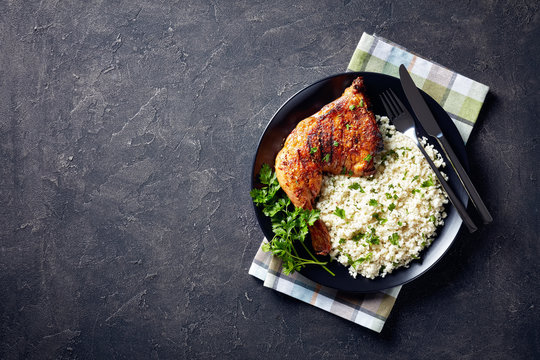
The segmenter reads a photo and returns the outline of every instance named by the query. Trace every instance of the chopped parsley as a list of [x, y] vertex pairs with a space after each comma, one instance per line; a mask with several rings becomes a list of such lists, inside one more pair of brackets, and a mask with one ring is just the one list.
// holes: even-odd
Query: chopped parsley
[[354, 234], [352, 238], [352, 240], [356, 242], [362, 239], [365, 235], [364, 233], [359, 232], [355, 234]]
[[380, 237], [376, 235], [375, 230], [374, 228], [371, 228], [371, 233], [367, 234], [366, 237], [366, 243], [370, 244], [374, 244], [378, 245], [380, 243], [379, 238]]
[[429, 179], [423, 182], [422, 181], [421, 187], [425, 188], [426, 187], [434, 186], [434, 183], [431, 177]]
[[405, 180], [408, 172], [408, 171], [407, 169], [404, 173], [404, 175], [402, 179], [403, 180]]
[[339, 142], [338, 141], [334, 141], [333, 144], [334, 148], [335, 147], [339, 146]]
[[368, 203], [368, 205], [372, 206], [376, 206], [379, 205], [378, 201], [375, 199], [370, 199]]
[[364, 100], [362, 99], [360, 99], [359, 105], [360, 107], [364, 107]]
[[385, 224], [388, 220], [384, 218], [381, 218], [379, 213], [373, 213], [372, 216], [374, 218], [381, 224]]
[[328, 152], [323, 158], [322, 160], [325, 162], [329, 162], [330, 160], [330, 155]]
[[316, 151], [317, 153], [318, 147], [312, 147], [310, 150], [309, 154], [314, 154]]
[[419, 176], [420, 175], [415, 175], [411, 181], [412, 182], [418, 180]]
[[392, 235], [388, 237], [389, 242], [393, 245], [398, 245], [398, 241], [400, 237], [399, 238], [399, 234], [395, 233], [392, 234]]
[[349, 130], [350, 126], [350, 124], [346, 124], [346, 129]]
[[388, 207], [389, 211], [393, 211], [396, 207], [397, 206], [393, 203], [391, 203]]
[[346, 219], [345, 212], [344, 210], [338, 207], [336, 207], [336, 210], [332, 213], [335, 215], [345, 220]]
[[388, 193], [385, 193], [385, 195], [387, 199], [391, 199], [392, 198], [392, 194]]
[[403, 226], [403, 223], [400, 221], [398, 221], [398, 225], [401, 226]]
[[369, 154], [364, 158], [364, 162], [365, 161], [369, 162], [372, 158], [372, 156], [373, 155]]
[[411, 191], [413, 193], [411, 194], [420, 193], [420, 190], [418, 189], [414, 189]]
[[359, 183], [355, 182], [347, 187], [352, 190], [358, 190], [362, 193], [366, 193], [365, 192], [362, 187], [361, 187]]
[[395, 159], [397, 159], [399, 158], [399, 154], [393, 149], [391, 149], [383, 154], [381, 158], [381, 162], [384, 163], [385, 163], [387, 159], [391, 157]]
[[357, 107], [354, 105], [350, 105], [349, 108], [351, 111], [355, 109]]
[[364, 257], [358, 258], [357, 260], [353, 260], [352, 257], [348, 254], [344, 254], [347, 256], [348, 260], [348, 265], [351, 266], [355, 267], [366, 261], [367, 261], [371, 260], [372, 256], [372, 253], [370, 252]]

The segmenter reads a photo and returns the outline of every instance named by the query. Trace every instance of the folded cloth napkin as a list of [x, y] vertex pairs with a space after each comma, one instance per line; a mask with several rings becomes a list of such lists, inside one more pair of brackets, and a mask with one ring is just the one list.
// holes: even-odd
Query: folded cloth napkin
[[[486, 86], [454, 72], [438, 64], [420, 57], [404, 48], [381, 37], [364, 33], [360, 40], [348, 66], [348, 71], [365, 71], [382, 73], [398, 77], [398, 68], [402, 63], [406, 66], [417, 86], [434, 98], [446, 110], [458, 129], [465, 142], [467, 141], [489, 88]], [[265, 282], [264, 286], [281, 292], [375, 331], [381, 331], [399, 293], [401, 286], [369, 294], [348, 294], [325, 287], [311, 281], [298, 273], [286, 275], [282, 271], [281, 260], [270, 253], [266, 253], [259, 248], [248, 273]]]
[[424, 59], [400, 46], [381, 37], [364, 33], [360, 40], [348, 66], [349, 71], [364, 71], [381, 73], [399, 77], [399, 65], [404, 64], [407, 68], [416, 85], [438, 102], [449, 115], [455, 124], [465, 142], [467, 142], [489, 89], [486, 85], [477, 82], [450, 70], [434, 62]]

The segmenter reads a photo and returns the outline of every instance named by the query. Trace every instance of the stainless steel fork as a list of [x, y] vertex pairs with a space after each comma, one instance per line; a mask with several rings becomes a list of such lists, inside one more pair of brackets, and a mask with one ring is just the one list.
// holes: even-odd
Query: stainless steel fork
[[468, 214], [464, 206], [446, 181], [421, 144], [418, 139], [415, 122], [411, 115], [399, 99], [391, 89], [381, 93], [380, 97], [387, 113], [390, 119], [397, 130], [403, 133], [415, 143], [422, 153], [431, 167], [448, 196], [452, 204], [455, 206], [458, 213], [468, 229], [472, 233], [478, 229]]

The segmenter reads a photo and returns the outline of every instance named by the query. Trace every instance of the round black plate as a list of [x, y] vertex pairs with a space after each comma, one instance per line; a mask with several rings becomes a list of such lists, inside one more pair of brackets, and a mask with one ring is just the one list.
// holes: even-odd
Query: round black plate
[[[291, 97], [276, 113], [267, 126], [259, 142], [252, 169], [252, 188], [258, 185], [258, 174], [263, 163], [273, 166], [275, 158], [288, 135], [301, 120], [315, 113], [328, 103], [338, 98], [357, 76], [363, 76], [366, 89], [366, 94], [371, 101], [371, 109], [375, 114], [386, 115], [378, 95], [390, 87], [407, 107], [408, 106], [399, 79], [383, 74], [364, 72], [352, 72], [334, 75], [312, 84]], [[327, 266], [335, 273], [335, 278], [319, 266], [307, 266], [299, 272], [306, 277], [322, 285], [343, 291], [354, 292], [371, 292], [389, 288], [409, 282], [426, 272], [446, 253], [452, 244], [460, 228], [462, 221], [454, 207], [448, 204], [445, 225], [440, 229], [439, 234], [430, 247], [422, 252], [420, 260], [413, 261], [408, 268], [398, 269], [385, 277], [372, 280], [359, 276], [355, 279], [350, 276], [346, 267], [334, 261]], [[422, 92], [422, 94], [455, 152], [467, 170], [468, 164], [464, 143], [455, 125], [441, 106], [428, 95]], [[466, 207], [468, 198], [448, 160], [446, 160], [447, 166], [445, 170], [449, 177], [449, 184]], [[269, 219], [254, 205], [257, 218], [263, 232], [267, 239], [272, 239], [273, 235]], [[444, 154], [434, 139], [430, 138], [429, 142], [434, 145], [441, 154]], [[318, 256], [322, 260], [329, 260], [328, 256]], [[309, 237], [305, 243], [311, 245]]]

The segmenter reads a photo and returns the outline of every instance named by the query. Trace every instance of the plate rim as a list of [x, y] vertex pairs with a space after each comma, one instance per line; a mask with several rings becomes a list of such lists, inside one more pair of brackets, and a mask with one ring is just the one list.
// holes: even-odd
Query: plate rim
[[[271, 117], [267, 123], [258, 140], [256, 150], [253, 156], [251, 171], [250, 191], [258, 184], [256, 169], [257, 161], [263, 140], [276, 118], [290, 102], [302, 93], [319, 84], [343, 76], [352, 77], [359, 76], [382, 77], [387, 78], [387, 81], [399, 81], [399, 78], [391, 75], [379, 73], [362, 71], [358, 72], [349, 72], [347, 71], [333, 74], [320, 79], [304, 87], [296, 92], [283, 102]], [[326, 287], [339, 291], [350, 293], [367, 293], [381, 291], [403, 285], [413, 281], [425, 274], [435, 266], [448, 252], [453, 245], [462, 227], [462, 220], [458, 217], [458, 223], [454, 225], [455, 229], [455, 233], [451, 234], [452, 238], [444, 251], [427, 267], [415, 275], [402, 281], [397, 281], [395, 284], [378, 287], [377, 286], [366, 289], [357, 288], [353, 289], [346, 289], [342, 287], [336, 287], [326, 283], [321, 283], [317, 280], [311, 278], [306, 272], [306, 268], [300, 269], [299, 273], [308, 279]], [[451, 123], [449, 126], [454, 128], [459, 136], [459, 132], [456, 126], [448, 114], [437, 101], [421, 89], [419, 89], [421, 94], [431, 102], [444, 111]], [[260, 210], [255, 203], [251, 201], [257, 219], [257, 223], [266, 239], [267, 235], [260, 221]], [[465, 144], [463, 142], [463, 159], [460, 159], [467, 170], [469, 169], [469, 164], [466, 152]], [[455, 189], [466, 208], [468, 201], [468, 197], [463, 195], [464, 189]], [[361, 277], [359, 278], [374, 282], [378, 279], [385, 279], [378, 277], [372, 280]], [[405, 271], [409, 268], [400, 268], [395, 271]], [[447, 210], [452, 207], [450, 203]], [[427, 248], [422, 250], [425, 252]]]

